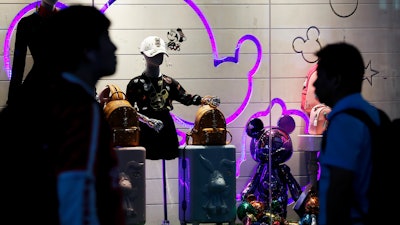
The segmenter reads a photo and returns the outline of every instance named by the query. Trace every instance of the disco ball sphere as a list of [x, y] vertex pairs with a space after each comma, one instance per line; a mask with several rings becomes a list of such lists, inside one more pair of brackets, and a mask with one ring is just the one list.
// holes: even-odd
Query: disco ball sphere
[[261, 119], [257, 118], [253, 118], [247, 123], [246, 130], [247, 135], [253, 138], [258, 138], [261, 133], [263, 132], [264, 126], [264, 125]]
[[[250, 148], [254, 148], [249, 152], [251, 152], [253, 159], [258, 162], [268, 163], [270, 158], [269, 154], [271, 153], [271, 160], [273, 164], [279, 164], [285, 162], [290, 159], [293, 153], [292, 141], [288, 133], [278, 127], [271, 127], [273, 128], [266, 129], [259, 139], [255, 140], [254, 141]], [[271, 148], [270, 146], [270, 137], [271, 139]]]

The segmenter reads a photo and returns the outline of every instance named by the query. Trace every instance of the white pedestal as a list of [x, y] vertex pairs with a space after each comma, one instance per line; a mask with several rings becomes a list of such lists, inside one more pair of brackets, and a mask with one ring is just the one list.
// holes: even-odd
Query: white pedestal
[[126, 215], [125, 216], [127, 225], [144, 225], [146, 221], [146, 187], [145, 162], [145, 158], [146, 152], [144, 147], [138, 146], [136, 147], [115, 147], [114, 149], [117, 153], [117, 155], [119, 162], [120, 184], [123, 190], [124, 195], [123, 206], [125, 210]]
[[310, 182], [312, 184], [316, 183], [318, 176], [319, 167], [317, 157], [318, 159], [318, 153], [321, 149], [322, 135], [311, 135], [305, 134], [303, 135], [298, 135], [299, 139], [298, 138], [299, 142], [297, 149], [299, 151], [307, 152], [309, 157], [307, 164], [307, 168], [309, 176]]
[[202, 223], [214, 223], [218, 224], [227, 223], [234, 225], [236, 218], [236, 159], [235, 155], [236, 149], [234, 145], [215, 145], [211, 146], [197, 145], [187, 145], [180, 148], [179, 167], [179, 217], [181, 225], [185, 225], [189, 223], [193, 225], [198, 225]]

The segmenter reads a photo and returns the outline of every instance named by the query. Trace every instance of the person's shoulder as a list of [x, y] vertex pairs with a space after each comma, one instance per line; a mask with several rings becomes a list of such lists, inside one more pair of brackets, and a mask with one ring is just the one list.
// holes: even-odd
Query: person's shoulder
[[22, 17], [20, 21], [24, 21], [23, 22], [36, 20], [41, 18], [41, 16], [36, 12], [34, 12], [24, 17]]
[[28, 23], [30, 23], [30, 20], [31, 22], [33, 18], [33, 14], [36, 14], [34, 13], [29, 15], [28, 15], [24, 17], [22, 17], [18, 23], [18, 27], [20, 27]]
[[87, 102], [91, 101], [92, 98], [93, 100], [93, 96], [89, 94], [87, 90], [81, 85], [76, 83], [67, 81], [63, 79], [57, 79], [49, 85], [49, 93], [53, 93], [54, 97], [54, 100], [57, 101], [66, 103], [70, 104], [74, 104], [74, 102]]
[[21, 18], [19, 22], [18, 21], [18, 26], [27, 26], [31, 27], [31, 26], [40, 22], [41, 20], [41, 18], [39, 14], [35, 12], [27, 16]]
[[[360, 117], [357, 115], [364, 115], [369, 116], [367, 112], [365, 110], [357, 108], [347, 107], [346, 108], [334, 109], [332, 109], [332, 110], [328, 115], [329, 126], [334, 127], [342, 127], [340, 128], [346, 127], [356, 129], [354, 128], [362, 126], [362, 121], [361, 121], [356, 117]], [[348, 129], [351, 130], [353, 129]]]

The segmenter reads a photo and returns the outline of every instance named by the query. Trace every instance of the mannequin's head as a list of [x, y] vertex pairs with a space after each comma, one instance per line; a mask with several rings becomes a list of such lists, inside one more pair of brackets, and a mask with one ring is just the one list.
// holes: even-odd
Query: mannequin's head
[[147, 66], [152, 66], [156, 67], [160, 66], [163, 62], [164, 58], [164, 53], [161, 53], [157, 54], [152, 57], [148, 57], [144, 54], [143, 54], [146, 60]]

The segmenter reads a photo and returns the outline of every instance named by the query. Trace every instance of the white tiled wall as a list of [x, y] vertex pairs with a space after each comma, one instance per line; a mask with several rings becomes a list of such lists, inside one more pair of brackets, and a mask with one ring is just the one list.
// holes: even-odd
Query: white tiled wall
[[[167, 32], [171, 29], [181, 28], [188, 39], [181, 44], [180, 51], [169, 51], [169, 56], [162, 67], [162, 72], [179, 80], [187, 91], [203, 95], [218, 95], [222, 102], [220, 109], [229, 117], [241, 104], [248, 90], [248, 80], [253, 81], [252, 94], [247, 107], [237, 119], [227, 125], [234, 137], [232, 143], [237, 147], [237, 159], [241, 158], [242, 145], [246, 146], [245, 151], [248, 159], [239, 167], [240, 175], [237, 180], [237, 192], [240, 193], [252, 174], [255, 163], [248, 154], [248, 137], [242, 136], [246, 122], [254, 113], [266, 110], [270, 105], [271, 99], [280, 98], [286, 102], [287, 109], [300, 109], [300, 94], [305, 76], [314, 59], [313, 53], [326, 44], [343, 40], [357, 46], [362, 52], [366, 65], [371, 65], [366, 70], [363, 93], [366, 99], [385, 110], [391, 118], [400, 117], [400, 43], [400, 0], [269, 0], [131, 0], [116, 0], [105, 13], [112, 21], [111, 36], [118, 48], [118, 66], [116, 74], [100, 81], [96, 88], [101, 91], [108, 83], [118, 84], [124, 91], [130, 78], [141, 73], [144, 68], [144, 61], [139, 52], [139, 44], [147, 35], [159, 35], [167, 41]], [[147, 211], [146, 224], [156, 225], [164, 221], [161, 161], [146, 160]], [[214, 68], [212, 46], [204, 25], [189, 3], [199, 8], [208, 22], [215, 38], [218, 57], [232, 56], [240, 39], [246, 34], [257, 38], [262, 48], [262, 57], [260, 66], [252, 77], [248, 79], [249, 71], [255, 66], [257, 49], [253, 41], [245, 41], [239, 47], [239, 63], [225, 63]], [[11, 39], [10, 52], [4, 52], [5, 37], [10, 24], [19, 11], [33, 1], [29, 0], [0, 0], [0, 31], [1, 57], [8, 53], [12, 58], [14, 35]], [[172, 224], [178, 224], [178, 160], [167, 161], [168, 218]], [[304, 122], [296, 116], [296, 129], [291, 135], [295, 152], [287, 163], [298, 182], [302, 185], [307, 184], [307, 172], [303, 153], [297, 151], [297, 135], [303, 133]], [[194, 121], [196, 106], [186, 107], [176, 103], [173, 113], [186, 120]], [[9, 82], [4, 69], [0, 73], [0, 108], [6, 103]], [[67, 5], [76, 3], [93, 4], [100, 8], [105, 4], [107, 0], [66, 0], [61, 2]], [[276, 125], [277, 118], [281, 115], [281, 108], [273, 106], [271, 116], [271, 125]], [[288, 219], [297, 220], [297, 216], [289, 207]], [[269, 115], [262, 118], [265, 124], [269, 125]], [[28, 55], [27, 71], [33, 62]], [[189, 129], [177, 125], [184, 133]], [[0, 59], [0, 67], [4, 68], [4, 62]]]

